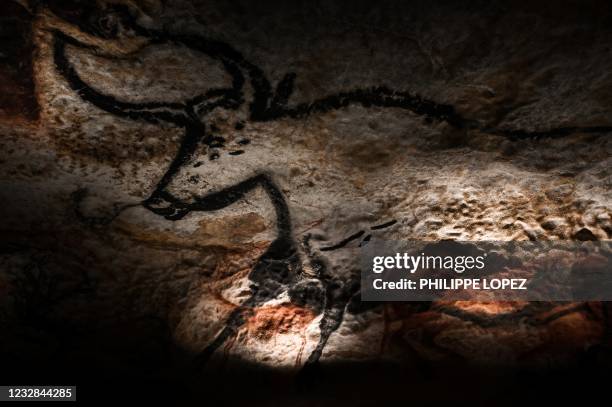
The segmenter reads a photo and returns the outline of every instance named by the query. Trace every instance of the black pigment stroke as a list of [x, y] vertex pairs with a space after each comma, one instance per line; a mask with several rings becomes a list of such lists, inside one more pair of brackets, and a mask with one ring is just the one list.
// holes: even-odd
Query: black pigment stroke
[[521, 323], [535, 326], [544, 325], [558, 318], [575, 312], [582, 311], [592, 312], [592, 309], [584, 302], [575, 304], [555, 312], [543, 318], [539, 318], [532, 316], [538, 312], [546, 311], [550, 310], [547, 303], [539, 302], [531, 302], [520, 310], [509, 313], [501, 313], [489, 315], [485, 314], [479, 314], [462, 310], [462, 309], [445, 305], [431, 306], [431, 310], [466, 321], [467, 321], [482, 327], [490, 327], [511, 324]]
[[[67, 82], [71, 89], [84, 100], [111, 114], [124, 118], [151, 123], [169, 123], [185, 130], [175, 156], [149, 196], [141, 203], [145, 208], [172, 221], [178, 221], [193, 211], [212, 211], [224, 208], [244, 198], [245, 194], [257, 188], [263, 189], [275, 208], [277, 235], [263, 255], [258, 259], [248, 277], [251, 283], [251, 296], [228, 317], [224, 327], [198, 357], [199, 364], [206, 363], [215, 351], [230, 338], [235, 336], [253, 308], [275, 298], [287, 289], [293, 302], [304, 304], [323, 314], [320, 324], [320, 340], [307, 360], [305, 368], [317, 363], [330, 336], [341, 324], [348, 305], [356, 312], [363, 307], [358, 306], [359, 279], [341, 280], [328, 270], [325, 260], [314, 254], [305, 240], [306, 259], [301, 255], [293, 233], [289, 208], [281, 189], [275, 184], [272, 174], [261, 173], [218, 191], [197, 198], [192, 202], [185, 202], [173, 195], [166, 189], [181, 168], [191, 162], [197, 147], [205, 143], [212, 151], [208, 157], [212, 160], [220, 156], [214, 149], [223, 146], [224, 140], [214, 136], [213, 131], [199, 117], [218, 109], [236, 110], [246, 103], [244, 86], [252, 87], [252, 99], [249, 103], [249, 120], [256, 122], [272, 121], [286, 118], [299, 119], [355, 105], [402, 109], [432, 121], [444, 122], [457, 130], [478, 129], [516, 140], [566, 136], [575, 133], [606, 133], [612, 131], [612, 126], [571, 127], [538, 131], [510, 130], [486, 128], [476, 121], [463, 118], [452, 105], [435, 102], [409, 92], [396, 90], [383, 86], [345, 91], [293, 106], [288, 105], [297, 75], [289, 73], [273, 88], [262, 69], [250, 62], [238, 51], [226, 43], [198, 35], [177, 35], [145, 28], [137, 24], [133, 16], [122, 6], [115, 6], [113, 11], [122, 14], [120, 21], [137, 34], [148, 39], [150, 44], [180, 44], [219, 61], [232, 79], [230, 88], [216, 88], [181, 103], [158, 102], [138, 103], [123, 101], [94, 88], [80, 77], [66, 55], [66, 45], [84, 48], [94, 48], [58, 30], [54, 30], [54, 62], [57, 70]], [[100, 27], [79, 22], [79, 28], [92, 34], [109, 38], [116, 35], [116, 30], [100, 34]], [[304, 260], [308, 260], [317, 272], [317, 283], [308, 280], [301, 271]], [[334, 245], [319, 251], [336, 250], [365, 234], [363, 230]], [[371, 228], [377, 230], [394, 225], [394, 220]], [[244, 122], [236, 123], [236, 129], [244, 128]], [[236, 150], [228, 154], [239, 155], [243, 150]]]
[[358, 239], [366, 233], [362, 230], [342, 240], [336, 244], [331, 246], [325, 247], [320, 248], [320, 251], [330, 251], [339, 249], [344, 247], [349, 243], [354, 240]]
[[386, 228], [392, 226], [397, 223], [397, 220], [390, 220], [392, 221], [385, 222], [385, 223], [373, 226], [369, 229], [373, 230], [378, 230]]
[[[319, 248], [320, 251], [331, 251], [340, 249], [345, 247], [349, 243], [362, 237], [366, 232], [362, 230], [353, 234], [333, 245]], [[397, 223], [397, 220], [392, 220], [382, 224], [371, 226], [369, 230], [375, 231], [387, 228]], [[369, 234], [363, 238], [359, 245], [361, 247], [371, 240], [372, 235]]]

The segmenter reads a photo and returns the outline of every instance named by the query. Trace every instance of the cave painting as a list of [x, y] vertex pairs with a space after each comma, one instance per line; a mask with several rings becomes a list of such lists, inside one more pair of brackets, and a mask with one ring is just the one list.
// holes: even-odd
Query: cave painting
[[[176, 126], [184, 132], [177, 153], [147, 199], [142, 200], [142, 206], [170, 221], [178, 222], [191, 212], [220, 210], [242, 200], [251, 190], [262, 189], [275, 209], [276, 235], [249, 273], [250, 297], [231, 313], [225, 322], [225, 326], [199, 355], [199, 364], [205, 364], [214, 352], [236, 335], [254, 308], [287, 293], [292, 303], [310, 308], [320, 317], [320, 340], [306, 361], [307, 366], [317, 363], [330, 336], [341, 324], [345, 312], [357, 313], [367, 307], [359, 300], [359, 275], [344, 279], [337, 278], [322, 256], [325, 252], [340, 249], [355, 239], [367, 244], [373, 233], [394, 225], [398, 219], [381, 219], [368, 230], [361, 230], [334, 244], [313, 251], [307, 234], [299, 242], [292, 227], [291, 209], [274, 173], [263, 170], [224, 177], [199, 195], [185, 198], [174, 192], [173, 183], [186, 167], [218, 166], [220, 174], [228, 164], [221, 159], [222, 154], [236, 156], [237, 161], [252, 145], [248, 137], [240, 137], [231, 145], [209, 120], [212, 115], [222, 111], [235, 115], [234, 128], [238, 134], [247, 122], [270, 122], [283, 119], [298, 120], [354, 105], [404, 110], [408, 114], [424, 117], [428, 123], [443, 122], [460, 132], [469, 129], [479, 129], [514, 140], [526, 138], [560, 137], [578, 132], [600, 133], [612, 130], [608, 127], [561, 128], [538, 132], [486, 128], [477, 121], [464, 118], [450, 105], [437, 103], [406, 91], [392, 89], [384, 86], [350, 90], [323, 96], [307, 103], [291, 103], [296, 74], [288, 73], [275, 85], [271, 84], [262, 69], [250, 62], [238, 51], [226, 43], [194, 34], [182, 35], [140, 26], [126, 6], [114, 5], [89, 15], [89, 19], [70, 22], [88, 35], [76, 38], [57, 24], [49, 28], [53, 35], [53, 59], [57, 70], [76, 94], [85, 101], [113, 115], [136, 121]], [[90, 37], [106, 42], [119, 41], [126, 31], [138, 42], [139, 49], [160, 44], [185, 47], [220, 64], [231, 83], [226, 87], [212, 87], [206, 92], [183, 101], [130, 102], [120, 97], [108, 94], [82, 78], [66, 53], [68, 47], [90, 50], [104, 57], [105, 53]], [[305, 261], [316, 272], [314, 276], [302, 273]], [[126, 51], [124, 57], [129, 58], [130, 51]], [[53, 13], [42, 6], [45, 13]]]

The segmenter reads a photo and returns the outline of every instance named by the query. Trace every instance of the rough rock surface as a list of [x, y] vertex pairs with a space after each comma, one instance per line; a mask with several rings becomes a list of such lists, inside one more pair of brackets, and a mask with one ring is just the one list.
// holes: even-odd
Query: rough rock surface
[[[299, 372], [311, 364], [384, 361], [418, 369], [431, 362], [463, 360], [491, 365], [565, 365], [608, 343], [608, 314], [603, 304], [505, 303], [362, 304], [358, 300], [356, 265], [360, 243], [369, 235], [386, 239], [459, 240], [605, 240], [611, 237], [612, 100], [610, 11], [604, 6], [567, 3], [560, 12], [557, 6], [478, 2], [462, 7], [441, 2], [371, 7], [368, 3], [302, 5], [171, 0], [162, 5], [151, 1], [88, 5], [55, 0], [37, 8], [12, 2], [16, 30], [31, 40], [31, 52], [10, 55], [24, 76], [0, 69], [4, 94], [1, 118], [2, 269], [0, 275], [4, 319], [12, 326], [6, 352], [47, 355], [65, 347], [71, 361], [103, 354], [112, 359], [146, 361], [156, 367], [172, 364], [174, 348], [203, 360], [204, 369], [251, 364]], [[336, 250], [338, 243], [362, 230], [362, 234]], [[269, 83], [269, 95], [261, 95], [262, 79]]]

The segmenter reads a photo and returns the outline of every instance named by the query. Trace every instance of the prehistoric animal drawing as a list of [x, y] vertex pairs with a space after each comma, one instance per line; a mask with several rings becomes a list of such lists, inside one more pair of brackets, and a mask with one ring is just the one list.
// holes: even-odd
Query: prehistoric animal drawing
[[[199, 356], [200, 363], [205, 363], [219, 347], [239, 331], [252, 309], [286, 292], [293, 303], [310, 307], [321, 315], [319, 342], [305, 364], [316, 364], [330, 336], [339, 326], [346, 311], [359, 312], [363, 307], [359, 300], [359, 281], [357, 276], [348, 283], [337, 279], [320, 256], [309, 250], [308, 236], [298, 243], [293, 231], [289, 205], [272, 172], [261, 172], [189, 200], [185, 200], [173, 194], [168, 187], [182, 167], [193, 164], [195, 149], [207, 146], [211, 162], [219, 157], [215, 150], [226, 141], [214, 132], [206, 117], [218, 110], [236, 111], [247, 106], [249, 122], [267, 122], [287, 118], [298, 119], [355, 105], [403, 109], [411, 114], [446, 123], [459, 131], [482, 127], [479, 123], [462, 117], [451, 105], [437, 103], [408, 92], [382, 87], [355, 89], [325, 96], [307, 103], [289, 104], [296, 75], [288, 72], [274, 87], [261, 68], [250, 62], [238, 51], [226, 43], [198, 35], [180, 35], [140, 26], [126, 6], [113, 5], [104, 10], [93, 10], [88, 20], [75, 21], [79, 28], [91, 35], [107, 40], [116, 38], [121, 30], [128, 30], [146, 46], [154, 44], [179, 44], [220, 63], [231, 79], [231, 87], [213, 88], [202, 94], [181, 102], [129, 102], [105, 93], [83, 79], [67, 57], [66, 50], [68, 46], [95, 50], [95, 46], [68, 34], [57, 27], [51, 28], [54, 39], [54, 60], [56, 68], [74, 92], [84, 100], [111, 114], [132, 120], [153, 123], [167, 123], [183, 129], [184, 133], [176, 155], [150, 195], [141, 203], [145, 208], [171, 221], [179, 221], [191, 212], [219, 210], [240, 201], [249, 192], [258, 188], [263, 190], [274, 207], [276, 219], [276, 236], [249, 273], [251, 296], [227, 318], [225, 326]], [[612, 129], [607, 127], [557, 128], [546, 132], [508, 131], [482, 128], [511, 139], [565, 136], [577, 132], [606, 132]], [[339, 249], [351, 241], [363, 237], [363, 231], [321, 251]], [[317, 276], [304, 276], [303, 261], [309, 261]], [[381, 221], [373, 230], [391, 226], [395, 221]]]

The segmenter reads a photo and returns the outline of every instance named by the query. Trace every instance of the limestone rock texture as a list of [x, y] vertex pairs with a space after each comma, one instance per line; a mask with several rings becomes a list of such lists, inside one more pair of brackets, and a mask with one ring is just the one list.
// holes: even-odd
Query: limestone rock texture
[[23, 38], [19, 51], [2, 39], [0, 130], [2, 244], [0, 280], [3, 356], [16, 363], [49, 360], [71, 366], [87, 363], [130, 375], [135, 366], [156, 378], [197, 369], [214, 374], [238, 375], [246, 368], [282, 372], [288, 383], [315, 369], [388, 364], [416, 376], [441, 364], [524, 367], [561, 367], [600, 357], [610, 344], [610, 313], [605, 303], [452, 302], [367, 304], [359, 301], [358, 253], [369, 238], [396, 240], [609, 240], [612, 235], [612, 75], [612, 10], [603, 2], [469, 2], [304, 2], [192, 1], [58, 1], [6, 3], [9, 36]]

